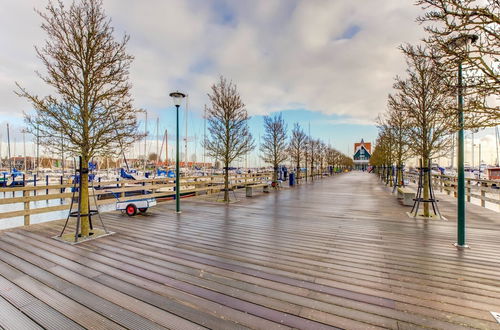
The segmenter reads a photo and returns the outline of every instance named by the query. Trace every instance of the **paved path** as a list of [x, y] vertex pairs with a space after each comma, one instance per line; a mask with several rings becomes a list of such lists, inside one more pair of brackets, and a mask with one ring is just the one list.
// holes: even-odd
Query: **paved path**
[[61, 222], [52, 222], [0, 233], [0, 327], [27, 329], [43, 327], [53, 329], [176, 328], [180, 329], [203, 328], [227, 329], [244, 328], [273, 329], [295, 328], [308, 329], [338, 328], [355, 329], [383, 328], [402, 329], [428, 328], [451, 329], [469, 328], [500, 329], [489, 311], [500, 311], [500, 226], [494, 218], [498, 213], [483, 212], [472, 220], [468, 235], [472, 249], [465, 251], [454, 250], [455, 229], [452, 204], [443, 204], [443, 212], [451, 221], [429, 222], [410, 219], [404, 214], [409, 208], [400, 205], [374, 175], [354, 172], [320, 180], [315, 183], [246, 198], [228, 207], [198, 199], [182, 200], [183, 214], [176, 216], [171, 203], [156, 207], [149, 215], [131, 218], [115, 213], [105, 215], [106, 224], [117, 234], [71, 247], [49, 238], [60, 230]]

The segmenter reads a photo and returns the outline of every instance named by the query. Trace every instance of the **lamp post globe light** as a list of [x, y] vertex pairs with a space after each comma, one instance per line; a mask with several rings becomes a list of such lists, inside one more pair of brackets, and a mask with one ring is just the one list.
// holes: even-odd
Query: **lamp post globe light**
[[174, 104], [176, 108], [176, 180], [175, 178], [176, 185], [175, 189], [176, 193], [176, 212], [181, 214], [180, 207], [180, 179], [179, 156], [179, 108], [183, 99], [187, 96], [187, 95], [177, 91], [169, 94], [170, 97], [172, 97]]
[[[458, 65], [458, 122], [459, 126], [458, 135], [458, 155], [457, 192], [457, 241], [454, 245], [458, 248], [468, 248], [465, 237], [465, 223], [466, 219], [465, 210], [465, 184], [464, 161], [464, 128], [463, 105], [463, 86], [462, 63], [466, 54], [465, 54], [459, 58]], [[479, 36], [475, 35], [462, 34], [457, 37], [453, 38], [449, 41], [449, 46], [454, 49], [462, 47], [466, 48], [477, 40]]]

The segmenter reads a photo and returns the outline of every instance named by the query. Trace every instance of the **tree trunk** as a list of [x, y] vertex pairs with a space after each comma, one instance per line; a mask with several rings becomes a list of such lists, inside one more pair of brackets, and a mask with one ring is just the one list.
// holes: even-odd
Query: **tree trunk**
[[306, 155], [305, 160], [305, 179], [307, 183], [308, 180], [308, 161], [307, 163], [308, 159]]
[[225, 165], [224, 182], [224, 197], [223, 201], [227, 203], [229, 202], [229, 175], [228, 171], [229, 165], [226, 161]]
[[296, 176], [296, 180], [298, 184], [299, 182], [301, 170], [300, 172], [300, 165], [299, 161], [297, 161], [296, 170], [297, 168], [296, 173], [297, 173]]
[[[424, 177], [423, 180], [423, 196], [424, 200], [428, 200], [430, 197], [430, 187], [429, 176], [427, 172], [423, 172]], [[429, 203], [425, 202], [423, 206], [424, 206], [424, 217], [429, 217]], [[423, 161], [422, 167], [428, 169], [426, 170], [430, 171], [430, 168], [428, 168], [429, 162], [427, 158], [424, 158]]]
[[275, 164], [274, 167], [273, 175], [272, 179], [274, 183], [277, 183], [278, 177], [278, 165]]
[[311, 181], [314, 181], [314, 159], [315, 158], [311, 157], [311, 170], [310, 175]]
[[[88, 163], [89, 159], [85, 156], [82, 156], [82, 165], [81, 163], [83, 173], [80, 173], [81, 187], [81, 191], [79, 192], [80, 196], [80, 202], [79, 209], [81, 214], [88, 214], [90, 209], [89, 204], [89, 194], [88, 187], [89, 189], [88, 180]], [[88, 237], [90, 230], [90, 222], [88, 216], [81, 216], [81, 229], [80, 233], [82, 237]]]

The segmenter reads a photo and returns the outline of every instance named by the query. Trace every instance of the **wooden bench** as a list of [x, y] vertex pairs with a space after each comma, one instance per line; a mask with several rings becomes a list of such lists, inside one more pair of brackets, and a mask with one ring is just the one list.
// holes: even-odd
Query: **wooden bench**
[[403, 200], [403, 205], [410, 206], [414, 205], [414, 200], [416, 197], [416, 192], [413, 190], [409, 188], [405, 187], [399, 187], [397, 190], [397, 198]]
[[252, 197], [253, 195], [253, 189], [256, 188], [263, 187], [263, 192], [268, 193], [269, 191], [269, 184], [267, 183], [260, 183], [256, 184], [246, 185], [246, 197]]

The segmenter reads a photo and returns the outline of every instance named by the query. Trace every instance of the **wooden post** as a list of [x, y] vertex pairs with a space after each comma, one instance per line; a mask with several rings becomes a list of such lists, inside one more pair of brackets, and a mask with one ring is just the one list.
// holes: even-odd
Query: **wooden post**
[[[123, 191], [121, 192], [120, 193], [120, 197], [123, 198], [125, 197], [125, 192]], [[126, 183], [121, 183], [120, 186], [122, 188], [124, 188], [125, 184]]]
[[28, 213], [30, 209], [30, 203], [29, 199], [30, 193], [29, 195], [29, 190], [25, 190], [23, 191], [24, 203], [24, 209], [25, 213], [24, 218], [24, 226], [29, 226], [30, 224], [30, 214]]
[[483, 199], [486, 197], [486, 192], [481, 186], [480, 190], [481, 188], [481, 206], [484, 207], [485, 207], [485, 202], [487, 202]]

